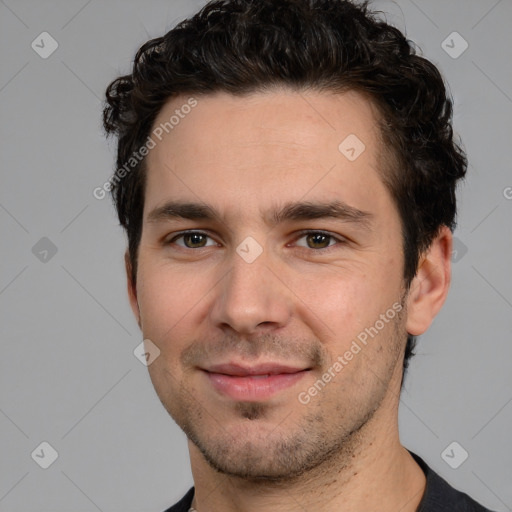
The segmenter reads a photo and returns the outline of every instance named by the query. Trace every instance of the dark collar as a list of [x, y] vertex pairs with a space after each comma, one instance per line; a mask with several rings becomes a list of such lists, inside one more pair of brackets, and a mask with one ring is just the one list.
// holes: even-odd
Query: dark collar
[[423, 471], [426, 477], [426, 486], [423, 497], [417, 509], [417, 512], [492, 512], [479, 504], [466, 494], [457, 490], [450, 485], [440, 476], [429, 467], [424, 460], [413, 452], [408, 451]]

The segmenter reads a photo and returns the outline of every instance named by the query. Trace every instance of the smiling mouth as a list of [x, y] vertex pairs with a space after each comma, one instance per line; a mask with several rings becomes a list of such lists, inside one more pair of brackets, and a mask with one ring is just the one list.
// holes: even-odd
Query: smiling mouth
[[310, 369], [305, 369], [292, 372], [284, 373], [272, 373], [249, 375], [233, 375], [203, 370], [211, 385], [220, 395], [236, 400], [253, 401], [258, 401], [267, 400], [279, 392], [291, 387], [301, 380], [309, 373]]

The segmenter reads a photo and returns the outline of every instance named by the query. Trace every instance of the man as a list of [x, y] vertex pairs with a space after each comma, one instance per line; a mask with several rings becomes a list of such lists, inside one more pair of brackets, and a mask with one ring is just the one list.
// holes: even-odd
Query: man
[[367, 8], [344, 0], [216, 0], [162, 37], [147, 42], [137, 53], [132, 74], [114, 80], [108, 89], [104, 120], [106, 131], [118, 137], [117, 171], [110, 182], [119, 218], [129, 237], [126, 264], [130, 302], [144, 337], [150, 375], [161, 402], [187, 436], [195, 486], [170, 511], [226, 512], [281, 511], [482, 511], [486, 509], [442, 480], [417, 456], [401, 446], [398, 429], [398, 404], [403, 375], [416, 338], [426, 331], [443, 304], [449, 289], [456, 184], [466, 173], [466, 156], [454, 140], [451, 126], [452, 106], [437, 68], [414, 52], [400, 31], [378, 20]]

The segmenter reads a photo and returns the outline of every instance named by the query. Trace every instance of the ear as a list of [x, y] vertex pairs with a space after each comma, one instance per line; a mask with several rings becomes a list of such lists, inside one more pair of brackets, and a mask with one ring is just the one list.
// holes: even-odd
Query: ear
[[128, 249], [125, 253], [125, 265], [127, 280], [127, 287], [128, 295], [131, 307], [136, 319], [138, 324], [141, 329], [140, 312], [137, 299], [137, 294], [136, 285], [132, 279], [132, 265], [130, 259]]
[[450, 229], [446, 226], [442, 226], [438, 234], [427, 251], [421, 256], [417, 272], [411, 284], [407, 300], [407, 332], [412, 335], [419, 335], [424, 333], [429, 327], [444, 303], [448, 293], [451, 280], [451, 262], [453, 238]]

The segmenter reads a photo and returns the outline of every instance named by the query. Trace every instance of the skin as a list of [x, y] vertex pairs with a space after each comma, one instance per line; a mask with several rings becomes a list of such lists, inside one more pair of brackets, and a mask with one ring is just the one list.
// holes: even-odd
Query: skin
[[[404, 288], [401, 225], [397, 210], [381, 179], [382, 149], [373, 105], [356, 91], [337, 94], [276, 90], [238, 98], [223, 92], [196, 97], [198, 104], [147, 156], [147, 183], [136, 285], [130, 281], [130, 262], [126, 259], [130, 303], [145, 339], [150, 339], [162, 352], [148, 368], [157, 394], [168, 412], [187, 435], [195, 488], [194, 507], [200, 512], [293, 510], [409, 512], [417, 509], [425, 487], [425, 476], [398, 438], [398, 407], [406, 334], [423, 334], [445, 301], [450, 282], [451, 232], [444, 227], [423, 256], [409, 291]], [[271, 360], [310, 369], [299, 382], [265, 400], [235, 400], [217, 393], [201, 368], [235, 360], [251, 365]], [[371, 215], [370, 226], [329, 218], [284, 222], [271, 227], [265, 223], [265, 212], [288, 201], [325, 201], [340, 200]], [[400, 301], [404, 307], [305, 405], [298, 400], [350, 347], [356, 337]], [[217, 209], [221, 216], [212, 221], [180, 219], [148, 220], [151, 212], [171, 199], [205, 203]], [[356, 134], [367, 149], [352, 163], [337, 148], [348, 134]], [[264, 251], [250, 264], [235, 250], [250, 235]], [[154, 125], [165, 122], [189, 97], [174, 98], [163, 107]], [[323, 230], [335, 238], [320, 239], [302, 234], [301, 230]], [[208, 236], [175, 238], [184, 230], [196, 230]]]

